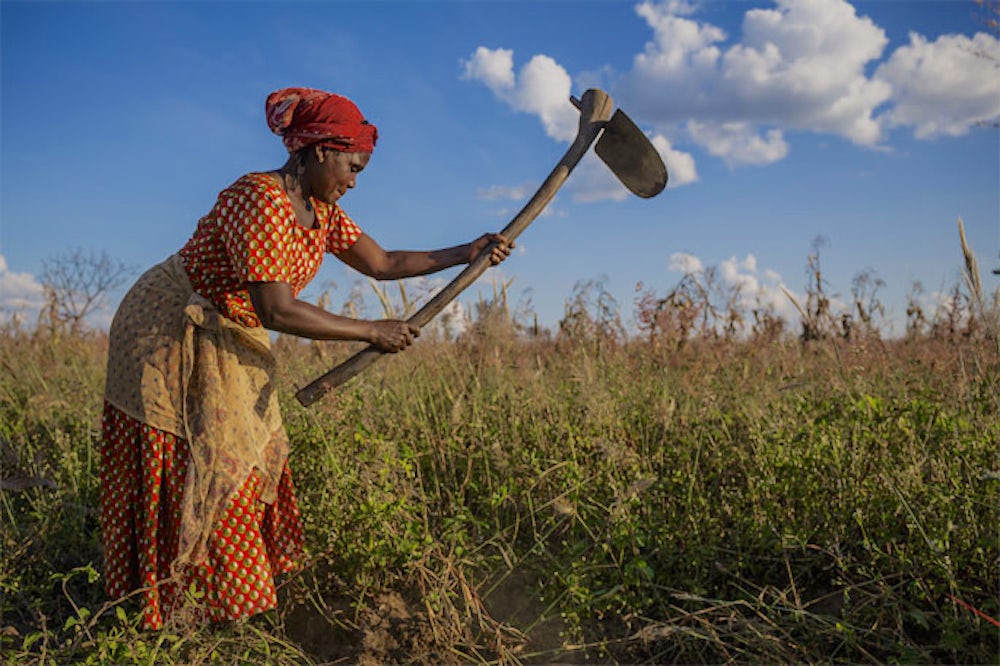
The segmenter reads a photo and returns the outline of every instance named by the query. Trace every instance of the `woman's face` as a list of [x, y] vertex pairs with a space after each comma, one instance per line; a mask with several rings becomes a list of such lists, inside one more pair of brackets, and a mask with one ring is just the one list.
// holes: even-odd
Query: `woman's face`
[[355, 187], [357, 174], [361, 172], [367, 165], [372, 153], [344, 152], [326, 148], [317, 147], [314, 154], [315, 160], [310, 160], [308, 178], [310, 182], [311, 195], [328, 204], [334, 204], [350, 189]]

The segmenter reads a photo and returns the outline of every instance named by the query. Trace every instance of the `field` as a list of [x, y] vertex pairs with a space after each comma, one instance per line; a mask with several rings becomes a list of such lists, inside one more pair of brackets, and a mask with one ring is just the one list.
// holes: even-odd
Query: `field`
[[823, 324], [822, 298], [802, 304], [802, 336], [769, 324], [728, 336], [724, 325], [698, 329], [678, 291], [669, 298], [638, 300], [646, 317], [642, 335], [622, 336], [594, 300], [578, 299], [556, 334], [519, 329], [500, 302], [484, 304], [473, 328], [457, 340], [428, 334], [414, 349], [381, 363], [309, 410], [294, 402], [294, 388], [347, 356], [347, 347], [277, 340], [283, 406], [310, 556], [303, 571], [282, 581], [280, 610], [246, 622], [213, 629], [181, 623], [162, 632], [140, 632], [133, 602], [109, 604], [102, 593], [96, 467], [106, 337], [100, 334], [7, 328], [0, 343], [0, 461], [3, 471], [0, 641], [6, 663], [547, 663], [898, 662], [997, 663], [1000, 634], [1000, 363], [995, 330], [973, 326], [975, 311], [892, 341]]

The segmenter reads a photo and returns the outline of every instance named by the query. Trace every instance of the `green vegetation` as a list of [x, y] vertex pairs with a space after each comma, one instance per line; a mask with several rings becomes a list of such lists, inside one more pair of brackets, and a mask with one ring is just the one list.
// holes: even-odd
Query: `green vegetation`
[[309, 565], [281, 585], [282, 608], [251, 621], [218, 628], [176, 626], [162, 632], [138, 632], [134, 602], [111, 604], [103, 597], [97, 513], [97, 454], [105, 341], [101, 335], [7, 329], [0, 343], [0, 453], [3, 471], [0, 641], [6, 663], [224, 663], [547, 662], [562, 660], [609, 662], [996, 662], [999, 653], [1000, 369], [993, 307], [971, 296], [950, 329], [936, 318], [903, 339], [884, 342], [860, 317], [849, 331], [825, 326], [819, 296], [802, 305], [804, 335], [794, 339], [764, 316], [760, 328], [729, 336], [723, 327], [673, 324], [706, 321], [694, 293], [678, 289], [666, 298], [640, 294], [648, 325], [639, 338], [623, 338], [605, 301], [576, 294], [558, 335], [519, 334], [501, 301], [482, 305], [474, 327], [456, 341], [426, 338], [411, 351], [384, 361], [308, 411], [293, 401], [294, 387], [346, 357], [344, 346], [277, 341], [286, 424], [294, 446], [291, 463], [308, 534]]

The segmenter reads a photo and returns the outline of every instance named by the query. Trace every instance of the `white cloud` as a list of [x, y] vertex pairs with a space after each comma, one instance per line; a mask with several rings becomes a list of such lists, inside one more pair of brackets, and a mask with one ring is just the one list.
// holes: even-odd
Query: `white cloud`
[[[518, 76], [514, 75], [513, 51], [505, 49], [491, 49], [480, 46], [464, 64], [463, 78], [482, 82], [501, 100], [517, 111], [535, 114], [541, 119], [548, 136], [558, 140], [570, 141], [576, 136], [579, 114], [568, 102], [571, 91], [572, 80], [566, 71], [548, 56], [536, 55], [521, 70]], [[588, 153], [576, 169], [570, 187], [574, 201], [587, 202], [606, 200], [623, 200], [629, 196], [628, 192], [605, 166]], [[697, 181], [698, 177], [693, 156], [676, 148], [662, 135], [656, 135], [651, 141], [663, 158], [670, 175], [670, 186], [675, 187]], [[476, 195], [485, 200], [522, 198], [530, 193], [530, 185], [509, 186], [494, 185], [480, 190]]]
[[780, 282], [780, 277], [776, 280], [769, 280], [757, 274], [756, 258], [752, 254], [748, 254], [743, 260], [739, 260], [734, 256], [720, 263], [718, 273], [723, 283], [729, 287], [739, 288], [740, 305], [746, 307], [752, 307], [755, 303], [760, 302], [776, 306], [778, 301], [778, 296], [783, 296], [781, 289], [784, 285]]
[[[557, 207], [558, 197], [557, 197], [538, 213], [538, 219], [553, 218], [560, 218], [566, 216], [566, 211]], [[518, 208], [502, 208], [498, 209], [492, 213], [497, 218], [508, 221], [513, 219], [523, 208], [523, 206]]]
[[499, 49], [492, 50], [480, 45], [470, 60], [464, 62], [464, 73], [463, 78], [481, 81], [494, 91], [507, 90], [514, 87], [513, 59], [513, 50]]
[[[539, 183], [526, 182], [521, 184], [512, 186], [495, 184], [484, 188], [477, 189], [476, 195], [478, 199], [485, 201], [509, 201], [521, 203], [521, 207], [515, 208], [505, 206], [494, 210], [492, 214], [499, 218], [509, 220], [519, 213], [537, 191], [540, 185]], [[548, 205], [538, 213], [538, 218], [559, 217], [566, 214], [555, 207], [555, 201], [550, 201]]]
[[32, 274], [11, 272], [4, 256], [0, 254], [0, 321], [7, 322], [16, 317], [19, 321], [32, 323], [37, 319], [38, 313], [44, 304], [44, 294], [42, 285], [38, 282]]
[[751, 254], [747, 254], [743, 260], [739, 260], [734, 256], [722, 262], [720, 266], [724, 276], [730, 276], [734, 278], [739, 275], [744, 271], [751, 273], [755, 273], [757, 268], [757, 261], [755, 256]]
[[570, 193], [573, 200], [579, 202], [592, 202], [606, 200], [613, 200], [618, 201], [626, 199], [629, 195], [629, 191], [621, 184], [610, 170], [593, 152], [589, 152], [584, 157], [574, 171], [566, 188]]
[[438, 326], [443, 335], [448, 339], [453, 339], [465, 333], [470, 327], [472, 323], [471, 317], [466, 309], [459, 300], [454, 300], [446, 306], [434, 320], [433, 325]]
[[525, 200], [535, 192], [538, 187], [537, 183], [526, 182], [519, 185], [507, 186], [509, 185], [494, 185], [484, 188], [478, 189], [476, 194], [479, 199], [487, 201], [504, 200], [512, 200], [516, 201]]
[[547, 135], [556, 140], [570, 141], [576, 136], [579, 114], [568, 101], [571, 93], [571, 79], [568, 73], [550, 57], [543, 55], [536, 55], [522, 67], [518, 75], [514, 75], [512, 51], [504, 49], [489, 49], [480, 45], [469, 60], [463, 61], [464, 69], [463, 78], [482, 82], [500, 99], [516, 110], [536, 115], [541, 119]]
[[[776, 0], [767, 7], [748, 8], [735, 36], [696, 16], [698, 6], [684, 0], [644, 1], [635, 5], [636, 14], [645, 21], [652, 34], [626, 72], [617, 73], [606, 64], [596, 63], [573, 78], [550, 56], [536, 55], [515, 76], [513, 51], [479, 47], [464, 65], [464, 79], [481, 81], [514, 110], [538, 115], [550, 137], [567, 141], [574, 136], [578, 114], [565, 102], [572, 84], [595, 83], [607, 88], [638, 123], [652, 129], [653, 140], [668, 166], [672, 187], [699, 180], [694, 158], [684, 144], [696, 145], [732, 166], [767, 165], [787, 157], [795, 131], [835, 135], [863, 147], [884, 148], [893, 128], [911, 128], [918, 138], [962, 134], [978, 122], [1000, 118], [1000, 43], [993, 35], [943, 35], [932, 41], [913, 33], [908, 44], [886, 54], [889, 39], [884, 29], [846, 0]], [[581, 165], [586, 171], [574, 177], [592, 189], [577, 188], [576, 200], [622, 199], [628, 196], [590, 166]]]
[[678, 252], [670, 255], [668, 263], [668, 269], [673, 272], [678, 272], [686, 274], [692, 274], [700, 272], [704, 269], [704, 265], [698, 257], [687, 253]]
[[693, 19], [691, 6], [681, 3], [640, 3], [635, 10], [653, 30], [653, 38], [635, 58], [632, 69], [619, 81], [620, 94], [643, 120], [665, 126], [685, 127], [691, 140], [732, 165], [770, 163], [784, 158], [789, 153], [784, 134], [795, 129], [838, 135], [859, 145], [874, 147], [884, 144], [888, 128], [912, 127], [917, 138], [962, 134], [978, 122], [1000, 118], [1000, 80], [996, 64], [1000, 58], [1000, 43], [993, 35], [943, 35], [932, 42], [917, 34], [911, 34], [909, 44], [894, 50], [870, 77], [865, 70], [883, 59], [888, 40], [884, 30], [844, 0], [777, 0], [772, 8], [747, 10], [738, 40], [726, 45], [728, 37], [720, 28]]
[[941, 135], [964, 135], [971, 126], [981, 121], [993, 121], [1000, 116], [1000, 42], [991, 35], [980, 33], [970, 38], [963, 35], [944, 35], [931, 42], [919, 34], [911, 33], [909, 45], [901, 47], [876, 71], [875, 78], [890, 84], [894, 92], [894, 105], [886, 114], [886, 122], [891, 126], [914, 126], [917, 138], [929, 138]]
[[759, 135], [746, 123], [703, 123], [692, 120], [687, 123], [687, 128], [695, 142], [703, 146], [711, 154], [722, 158], [731, 166], [754, 164], [759, 165], [769, 164], [784, 159], [788, 152], [788, 147], [781, 130], [775, 129], [768, 130], [763, 137]]
[[688, 126], [692, 140], [733, 164], [767, 164], [787, 155], [782, 129], [812, 130], [836, 134], [863, 145], [876, 145], [883, 136], [874, 114], [877, 107], [889, 98], [890, 88], [885, 82], [868, 80], [864, 72], [867, 63], [879, 58], [887, 42], [884, 31], [867, 18], [858, 16], [853, 6], [842, 0], [778, 0], [774, 9], [750, 9], [743, 17], [742, 40], [725, 48], [726, 35], [720, 28], [680, 16], [674, 4], [641, 3], [635, 11], [652, 27], [655, 36], [635, 58], [633, 68], [620, 82], [621, 91], [646, 119], [664, 124], [678, 124], [697, 119], [696, 124]]
[[550, 57], [542, 55], [536, 55], [521, 69], [515, 102], [519, 110], [537, 114], [542, 120], [547, 134], [553, 138], [571, 142], [577, 134], [579, 122], [579, 112], [568, 102], [571, 92], [571, 79], [567, 72]]
[[[742, 260], [734, 256], [720, 262], [716, 274], [722, 285], [728, 288], [738, 288], [739, 294], [737, 305], [747, 310], [751, 310], [761, 307], [771, 308], [776, 314], [788, 321], [796, 321], [797, 311], [786, 294], [791, 294], [797, 299], [801, 298], [787, 287], [779, 274], [771, 269], [759, 270], [756, 258], [753, 254], [747, 254]], [[686, 274], [696, 274], [705, 271], [704, 262], [696, 256], [685, 253], [676, 253], [670, 256], [668, 267], [671, 271]]]
[[687, 72], [695, 68], [709, 73], [714, 68], [719, 56], [719, 50], [713, 45], [726, 39], [726, 33], [712, 25], [700, 25], [695, 21], [681, 17], [694, 11], [687, 3], [671, 2], [658, 5], [645, 2], [636, 7], [636, 11], [654, 31], [654, 41], [647, 44], [644, 52], [635, 57], [635, 70], [642, 76], [661, 81], [668, 80], [678, 83], [688, 76]]
[[668, 186], [674, 188], [695, 182], [699, 180], [694, 158], [691, 154], [674, 148], [669, 140], [660, 133], [651, 138], [651, 142], [661, 156], [668, 170]]

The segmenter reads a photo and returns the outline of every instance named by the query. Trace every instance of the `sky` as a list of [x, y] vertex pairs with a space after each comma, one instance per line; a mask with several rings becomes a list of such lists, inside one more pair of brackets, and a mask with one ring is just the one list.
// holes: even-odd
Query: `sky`
[[[928, 306], [961, 279], [962, 257], [956, 223], [960, 217], [991, 292], [1000, 281], [1000, 171], [1000, 51], [996, 31], [985, 24], [985, 11], [972, 1], [846, 0], [455, 2], [0, 2], [0, 316], [31, 321], [41, 302], [42, 263], [78, 249], [106, 253], [139, 272], [179, 250], [222, 189], [246, 172], [278, 168], [287, 154], [263, 121], [266, 94], [288, 85], [320, 88], [351, 97], [380, 132], [373, 160], [341, 205], [363, 230], [388, 249], [430, 249], [463, 243], [506, 226], [557, 163], [574, 135], [578, 115], [568, 98], [594, 86], [605, 90], [651, 139], [671, 172], [667, 190], [651, 200], [631, 196], [592, 153], [579, 164], [553, 202], [520, 237], [511, 259], [482, 277], [462, 298], [466, 305], [506, 283], [511, 305], [535, 312], [542, 326], [556, 326], [577, 284], [597, 283], [618, 301], [625, 324], [632, 326], [637, 284], [664, 297], [688, 271], [714, 270], [724, 283], [796, 320], [788, 294], [804, 299], [808, 254], [818, 247], [828, 291], [847, 301], [854, 277], [868, 271], [885, 284], [879, 292], [892, 332], [903, 333], [907, 297], [919, 281]], [[371, 296], [371, 288], [340, 261], [330, 256], [302, 297], [312, 300], [328, 290], [335, 309], [357, 288]], [[432, 290], [458, 274], [454, 269], [409, 285], [411, 293]], [[121, 291], [91, 321], [106, 327]]]

